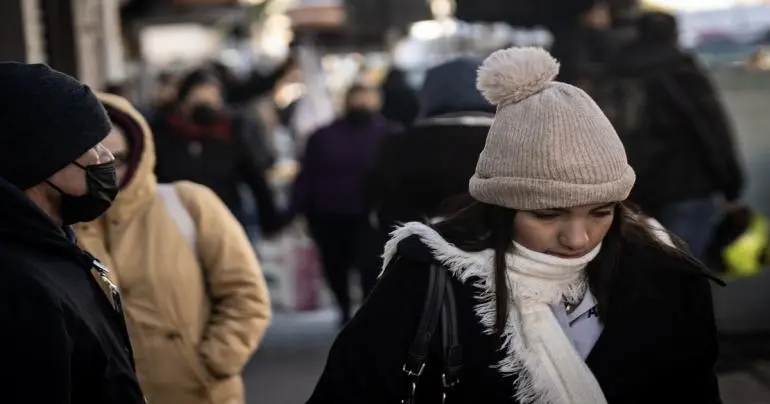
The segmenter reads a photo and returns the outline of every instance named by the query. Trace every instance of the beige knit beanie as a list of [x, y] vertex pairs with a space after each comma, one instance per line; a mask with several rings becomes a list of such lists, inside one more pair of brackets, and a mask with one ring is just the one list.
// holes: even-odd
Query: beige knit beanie
[[562, 208], [626, 200], [635, 182], [635, 173], [628, 163], [624, 148], [612, 125], [597, 105], [584, 91], [571, 85], [553, 81], [559, 70], [559, 64], [548, 52], [540, 48], [524, 47], [497, 51], [486, 59], [478, 73], [477, 87], [489, 101], [497, 106], [496, 115], [469, 186], [470, 194], [478, 201], [519, 210]]

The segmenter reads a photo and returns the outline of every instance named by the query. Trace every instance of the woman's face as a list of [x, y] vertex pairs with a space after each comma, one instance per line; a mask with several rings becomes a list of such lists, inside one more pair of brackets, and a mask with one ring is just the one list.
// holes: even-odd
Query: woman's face
[[598, 204], [559, 209], [548, 209], [517, 212], [514, 222], [515, 241], [531, 250], [563, 258], [577, 258], [590, 252], [601, 242], [607, 233], [613, 221], [616, 202], [607, 204]]

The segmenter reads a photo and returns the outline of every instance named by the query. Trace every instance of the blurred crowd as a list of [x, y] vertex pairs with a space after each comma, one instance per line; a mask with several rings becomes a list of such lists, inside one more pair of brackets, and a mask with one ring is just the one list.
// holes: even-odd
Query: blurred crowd
[[[345, 92], [340, 116], [313, 132], [295, 153], [300, 168], [291, 185], [287, 203], [280, 203], [270, 176], [278, 159], [273, 135], [252, 105], [297, 68], [293, 57], [267, 75], [256, 70], [246, 77], [238, 77], [222, 64], [211, 63], [186, 72], [160, 73], [151, 105], [132, 105], [122, 94], [92, 93], [73, 79], [42, 66], [0, 64], [0, 81], [9, 84], [0, 99], [7, 128], [27, 135], [5, 141], [0, 162], [0, 265], [10, 281], [0, 282], [0, 319], [14, 331], [0, 333], [0, 342], [13, 348], [5, 359], [19, 365], [17, 375], [0, 383], [12, 403], [139, 403], [144, 394], [151, 403], [244, 403], [241, 371], [257, 347], [271, 319], [270, 297], [254, 248], [258, 239], [274, 237], [300, 218], [317, 248], [324, 277], [339, 311], [340, 328], [349, 323], [359, 303], [351, 295], [350, 274], [356, 269], [364, 296], [371, 294], [382, 271], [384, 246], [395, 228], [408, 221], [434, 224], [456, 215], [474, 202], [467, 190], [499, 110], [476, 86], [482, 58], [464, 55], [429, 68], [419, 90], [409, 86], [405, 72], [393, 67], [380, 85], [356, 81]], [[752, 230], [758, 215], [741, 201], [746, 181], [731, 125], [712, 82], [695, 57], [678, 47], [677, 20], [671, 15], [654, 11], [628, 21], [613, 21], [608, 8], [600, 2], [581, 19], [586, 51], [570, 63], [576, 73], [571, 83], [590, 94], [615, 128], [637, 179], [628, 201], [636, 213], [664, 227], [691, 255], [721, 274], [756, 272], [765, 260], [765, 246], [741, 246], [740, 236]], [[289, 123], [293, 108], [274, 108], [281, 121]], [[44, 389], [31, 384], [49, 379]], [[67, 134], [53, 140], [48, 134]]]

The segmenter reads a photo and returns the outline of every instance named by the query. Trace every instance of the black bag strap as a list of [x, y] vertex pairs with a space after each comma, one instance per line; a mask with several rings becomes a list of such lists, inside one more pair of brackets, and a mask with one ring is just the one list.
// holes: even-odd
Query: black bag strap
[[[446, 389], [454, 387], [459, 383], [462, 366], [462, 348], [459, 337], [458, 323], [456, 309], [456, 300], [451, 281], [445, 281], [446, 297], [442, 306], [442, 338], [444, 354], [444, 372], [442, 375], [442, 383], [446, 394]], [[443, 273], [445, 270], [440, 269]]]
[[429, 273], [429, 279], [427, 292], [420, 321], [418, 326], [417, 333], [410, 347], [403, 370], [408, 376], [417, 377], [421, 376], [426, 364], [431, 341], [437, 327], [441, 313], [440, 309], [444, 299], [446, 278], [446, 274], [444, 270], [435, 266], [431, 266]]
[[432, 265], [429, 272], [429, 280], [423, 310], [415, 338], [411, 344], [403, 370], [411, 380], [410, 392], [407, 399], [402, 401], [405, 404], [415, 404], [417, 383], [425, 368], [430, 350], [430, 345], [437, 328], [440, 318], [441, 322], [442, 344], [442, 352], [444, 367], [442, 375], [443, 395], [445, 401], [447, 390], [457, 385], [462, 367], [462, 348], [460, 342], [456, 309], [456, 300], [451, 280], [442, 266]]

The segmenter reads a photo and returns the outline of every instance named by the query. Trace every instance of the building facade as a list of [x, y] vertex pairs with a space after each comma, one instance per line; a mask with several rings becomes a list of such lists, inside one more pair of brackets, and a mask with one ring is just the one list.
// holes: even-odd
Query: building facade
[[119, 14], [120, 0], [5, 0], [0, 3], [0, 34], [4, 39], [0, 44], [0, 60], [33, 63], [46, 63], [57, 69], [76, 77], [95, 88], [102, 89], [110, 82], [122, 80], [125, 76]]

